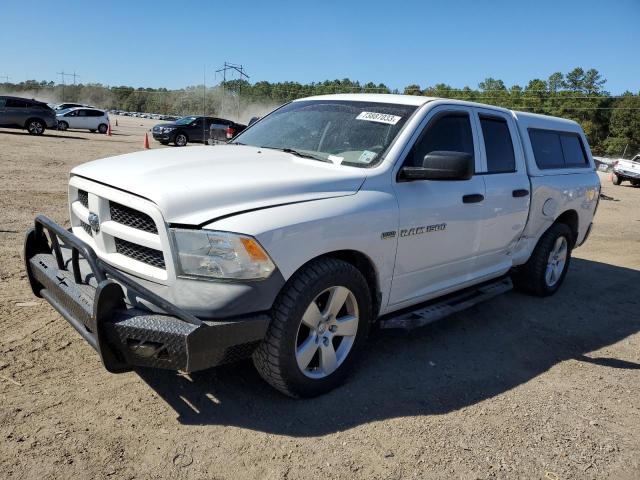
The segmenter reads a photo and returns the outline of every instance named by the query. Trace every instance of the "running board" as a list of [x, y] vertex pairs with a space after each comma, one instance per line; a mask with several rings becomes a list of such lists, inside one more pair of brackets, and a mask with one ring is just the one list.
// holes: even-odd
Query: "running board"
[[380, 328], [387, 329], [402, 329], [409, 330], [423, 326], [441, 319], [452, 314], [466, 309], [472, 306], [506, 292], [513, 288], [512, 280], [508, 277], [503, 277], [498, 280], [472, 287], [456, 293], [447, 296], [443, 299], [427, 305], [418, 306], [418, 308], [410, 311], [403, 310], [398, 314], [391, 314], [391, 317], [380, 319]]

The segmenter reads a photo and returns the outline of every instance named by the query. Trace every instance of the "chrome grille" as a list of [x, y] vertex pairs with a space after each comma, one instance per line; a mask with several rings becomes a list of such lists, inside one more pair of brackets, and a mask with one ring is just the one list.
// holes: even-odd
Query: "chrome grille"
[[141, 262], [161, 269], [165, 269], [165, 263], [163, 253], [162, 251], [150, 248], [137, 244], [132, 243], [116, 237], [115, 239], [116, 252]]
[[89, 208], [88, 201], [88, 194], [86, 191], [82, 190], [78, 190], [78, 199], [83, 206], [88, 209]]
[[112, 201], [110, 201], [110, 210], [111, 220], [116, 222], [136, 229], [155, 234], [159, 234], [154, 221], [149, 215]]

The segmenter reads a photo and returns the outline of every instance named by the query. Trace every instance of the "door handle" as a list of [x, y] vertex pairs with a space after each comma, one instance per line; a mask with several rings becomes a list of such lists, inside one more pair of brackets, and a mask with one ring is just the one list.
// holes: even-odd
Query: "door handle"
[[525, 189], [517, 189], [512, 191], [512, 196], [517, 198], [520, 197], [524, 197], [529, 195], [529, 190]]
[[480, 194], [467, 194], [469, 195], [465, 195], [461, 198], [463, 199], [463, 203], [476, 203], [480, 202], [484, 200], [484, 195]]

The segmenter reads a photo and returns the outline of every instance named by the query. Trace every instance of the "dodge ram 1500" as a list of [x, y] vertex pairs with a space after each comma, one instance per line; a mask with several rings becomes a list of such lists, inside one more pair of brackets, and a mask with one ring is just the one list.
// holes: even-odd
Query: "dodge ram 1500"
[[371, 325], [377, 322], [384, 328], [411, 328], [425, 324], [513, 287], [544, 297], [557, 291], [566, 276], [573, 250], [587, 240], [599, 199], [600, 184], [582, 127], [572, 121], [461, 101], [414, 96], [351, 94], [313, 97], [289, 102], [258, 121], [225, 145], [144, 151], [86, 163], [72, 169], [69, 182], [69, 231], [40, 215], [25, 239], [25, 266], [34, 294], [45, 298], [96, 349], [108, 371], [117, 372], [144, 365], [192, 372], [250, 356], [262, 377], [282, 393], [301, 398], [325, 393], [343, 381], [361, 351]]

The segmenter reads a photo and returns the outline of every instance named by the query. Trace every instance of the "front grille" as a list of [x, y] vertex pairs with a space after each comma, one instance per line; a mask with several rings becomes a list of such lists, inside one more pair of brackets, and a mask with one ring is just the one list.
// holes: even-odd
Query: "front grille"
[[92, 236], [92, 230], [90, 225], [86, 223], [81, 221], [81, 225], [85, 232], [90, 236]]
[[116, 237], [115, 240], [116, 252], [141, 262], [161, 269], [165, 269], [165, 263], [162, 251], [135, 244]]
[[88, 209], [89, 208], [88, 203], [88, 194], [86, 191], [82, 190], [78, 190], [78, 199], [83, 206]]
[[154, 221], [149, 215], [112, 201], [110, 201], [110, 210], [111, 220], [116, 222], [136, 229], [155, 234], [159, 234]]

